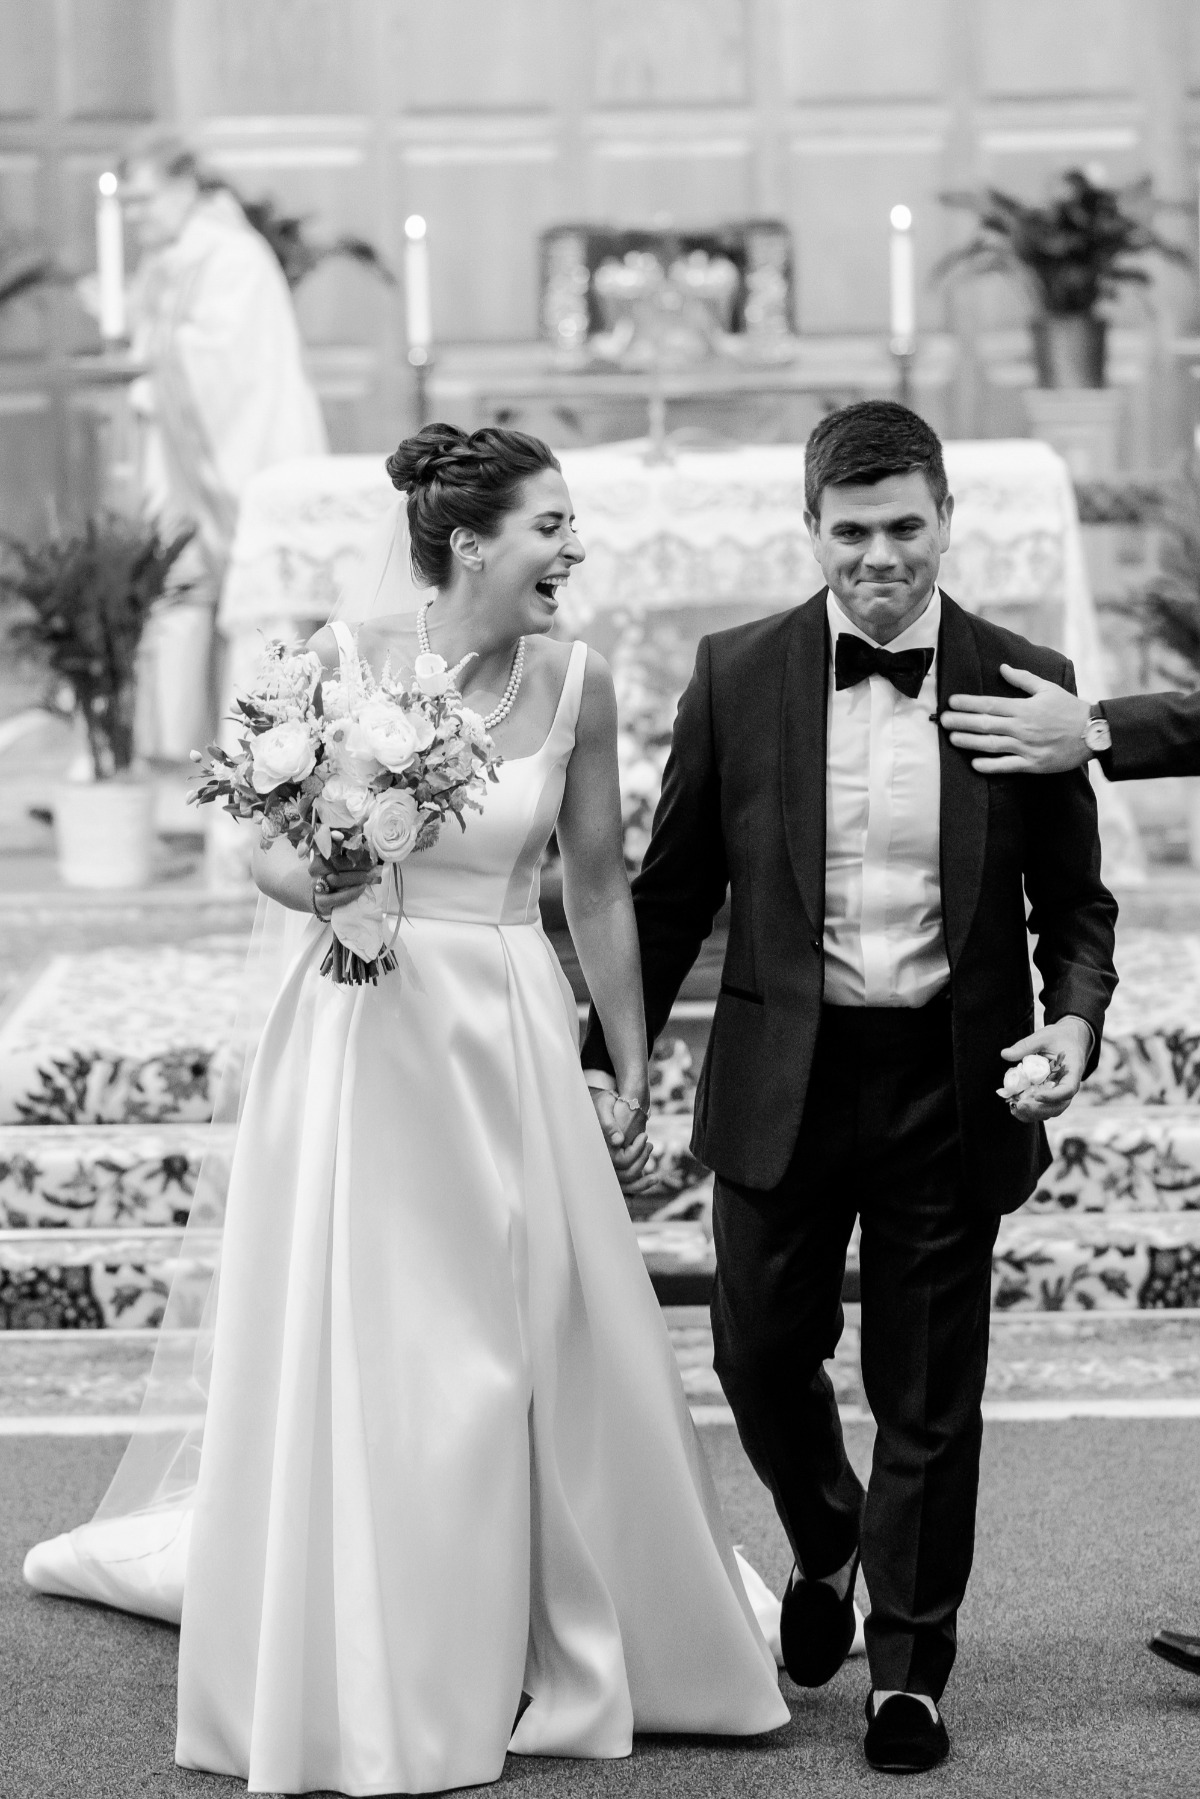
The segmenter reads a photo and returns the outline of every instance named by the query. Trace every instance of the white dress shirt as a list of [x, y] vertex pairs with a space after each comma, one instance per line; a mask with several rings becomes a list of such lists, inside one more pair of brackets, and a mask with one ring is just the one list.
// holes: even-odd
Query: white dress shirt
[[[941, 592], [935, 587], [926, 611], [884, 648], [891, 653], [930, 647], [935, 657], [915, 700], [903, 695], [886, 676], [875, 675], [837, 692], [830, 657], [826, 783], [825, 1002], [838, 1006], [921, 1007], [949, 983], [949, 968], [943, 936], [940, 879], [940, 771], [938, 726], [931, 718], [937, 703], [937, 646], [941, 612]], [[830, 593], [826, 602], [832, 647], [842, 632], [873, 641], [850, 620]]]

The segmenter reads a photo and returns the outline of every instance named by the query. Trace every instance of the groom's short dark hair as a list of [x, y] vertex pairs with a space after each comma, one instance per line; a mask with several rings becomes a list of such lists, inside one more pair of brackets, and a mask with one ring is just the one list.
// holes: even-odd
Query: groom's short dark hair
[[887, 477], [917, 471], [924, 475], [939, 511], [949, 492], [940, 439], [930, 426], [910, 409], [890, 400], [868, 400], [848, 405], [825, 416], [812, 431], [805, 448], [805, 499], [808, 512], [819, 520], [821, 496], [828, 485], [873, 484]]

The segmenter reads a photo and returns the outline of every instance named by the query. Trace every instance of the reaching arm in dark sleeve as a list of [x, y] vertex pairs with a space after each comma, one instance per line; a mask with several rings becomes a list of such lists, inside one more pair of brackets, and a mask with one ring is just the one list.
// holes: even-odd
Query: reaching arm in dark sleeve
[[[1113, 958], [1117, 904], [1101, 879], [1101, 853], [1095, 796], [1084, 768], [1063, 774], [1046, 776], [1026, 784], [1026, 890], [1030, 905], [1029, 928], [1036, 938], [1033, 956], [1042, 978], [1044, 1014], [1048, 1024], [1070, 1014], [1084, 1019], [1092, 1029], [1093, 1044], [1085, 1075], [1090, 1074], [1098, 1062], [1105, 1014], [1117, 981]], [[1075, 693], [1074, 671], [1068, 661], [1060, 684]]]
[[1100, 702], [1100, 708], [1110, 727], [1113, 747], [1098, 758], [1104, 774], [1113, 781], [1171, 775], [1200, 775], [1200, 693], [1165, 692], [1156, 694], [1127, 696]]
[[[632, 886], [641, 957], [648, 1041], [653, 1045], [726, 897], [728, 879], [720, 817], [719, 781], [713, 747], [709, 642], [703, 638], [698, 647], [695, 669], [679, 705], [651, 837], [641, 869]], [[612, 1071], [597, 1014], [592, 1007], [582, 1049], [583, 1068]]]

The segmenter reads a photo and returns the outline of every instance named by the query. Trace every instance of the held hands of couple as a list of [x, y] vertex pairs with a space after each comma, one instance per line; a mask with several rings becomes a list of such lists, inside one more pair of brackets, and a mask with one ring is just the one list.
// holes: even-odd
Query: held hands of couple
[[1009, 1102], [1012, 1115], [1021, 1122], [1035, 1122], [1057, 1116], [1066, 1110], [1078, 1092], [1092, 1047], [1092, 1032], [1085, 1020], [1074, 1015], [1068, 1015], [1033, 1032], [1001, 1051], [1006, 1062], [1016, 1065], [1027, 1055], [1041, 1055], [1049, 1060], [1054, 1071], [1049, 1079], [1023, 1091]]
[[974, 770], [987, 775], [1060, 773], [1082, 766], [1091, 754], [1084, 737], [1090, 710], [1088, 701], [1029, 671], [1002, 664], [1000, 671], [1006, 681], [1028, 697], [1013, 698], [991, 695], [952, 695], [939, 720], [954, 747], [970, 753]]
[[640, 1096], [623, 1096], [604, 1088], [592, 1087], [591, 1096], [622, 1191], [628, 1196], [638, 1196], [650, 1190], [655, 1183], [655, 1177], [646, 1173], [653, 1147], [645, 1132], [649, 1109]]

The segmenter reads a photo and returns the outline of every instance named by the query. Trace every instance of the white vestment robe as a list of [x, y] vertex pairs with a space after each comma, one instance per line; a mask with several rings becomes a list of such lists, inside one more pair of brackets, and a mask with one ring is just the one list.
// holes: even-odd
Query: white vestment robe
[[142, 479], [147, 510], [174, 527], [185, 520], [197, 526], [196, 540], [177, 566], [178, 580], [192, 584], [183, 604], [160, 610], [145, 635], [139, 696], [139, 741], [143, 752], [178, 760], [211, 736], [213, 620], [236, 523], [239, 499], [248, 480], [262, 469], [289, 458], [325, 453], [327, 442], [319, 402], [303, 368], [301, 341], [288, 284], [270, 247], [248, 222], [231, 194], [202, 194], [175, 242], [142, 258], [131, 292], [135, 355], [148, 370], [132, 397], [144, 425]]

